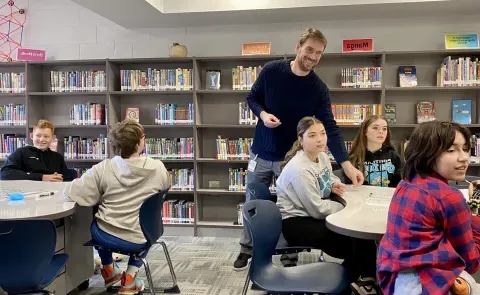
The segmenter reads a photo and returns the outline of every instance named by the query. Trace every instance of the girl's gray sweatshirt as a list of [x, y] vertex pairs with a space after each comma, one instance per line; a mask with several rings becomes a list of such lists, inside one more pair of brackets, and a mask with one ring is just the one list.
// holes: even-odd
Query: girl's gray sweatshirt
[[330, 160], [327, 154], [323, 152], [318, 155], [318, 164], [311, 160], [303, 150], [298, 152], [285, 166], [276, 182], [277, 204], [282, 215], [282, 219], [293, 217], [312, 217], [318, 219], [324, 219], [329, 215], [343, 209], [343, 205], [329, 199], [333, 183], [341, 182], [339, 178], [333, 174]]

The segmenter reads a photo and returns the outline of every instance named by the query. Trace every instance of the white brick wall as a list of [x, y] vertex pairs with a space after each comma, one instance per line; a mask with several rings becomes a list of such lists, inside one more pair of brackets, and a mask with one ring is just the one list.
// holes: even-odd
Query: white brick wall
[[17, 6], [27, 8], [28, 19], [23, 38], [23, 46], [27, 48], [46, 49], [48, 59], [130, 58], [135, 57], [157, 57], [168, 56], [169, 46], [175, 41], [188, 46], [189, 56], [228, 55], [239, 55], [242, 43], [253, 41], [272, 41], [272, 54], [293, 53], [295, 44], [303, 29], [311, 26], [321, 29], [326, 35], [329, 41], [328, 52], [339, 52], [341, 48], [341, 40], [345, 38], [354, 38], [371, 37], [375, 38], [375, 50], [408, 50], [443, 49], [443, 34], [450, 32], [480, 32], [480, 20], [473, 17], [432, 18], [420, 19], [389, 19], [303, 23], [290, 23], [255, 25], [242, 25], [199, 27], [188, 28], [127, 30], [92, 12], [68, 0], [15, 0]]

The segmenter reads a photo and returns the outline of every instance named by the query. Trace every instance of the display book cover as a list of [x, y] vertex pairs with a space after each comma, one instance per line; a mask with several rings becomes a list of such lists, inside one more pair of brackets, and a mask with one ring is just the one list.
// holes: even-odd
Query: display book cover
[[399, 79], [399, 86], [402, 87], [416, 87], [418, 83], [417, 82], [416, 70], [416, 66], [400, 66], [398, 67]]
[[471, 124], [471, 113], [472, 111], [471, 100], [467, 99], [453, 99], [452, 102], [452, 121], [456, 122], [460, 124]]
[[434, 102], [426, 101], [422, 101], [418, 102], [416, 107], [417, 109], [417, 123], [423, 123], [425, 122], [434, 121], [436, 118], [435, 106]]

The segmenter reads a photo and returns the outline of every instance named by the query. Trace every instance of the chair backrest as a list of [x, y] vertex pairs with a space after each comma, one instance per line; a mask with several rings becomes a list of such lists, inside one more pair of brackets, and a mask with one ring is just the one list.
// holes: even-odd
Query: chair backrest
[[36, 290], [40, 284], [45, 273], [52, 260], [55, 251], [56, 241], [56, 227], [52, 220], [0, 220], [0, 246], [2, 258], [0, 260], [0, 286], [6, 293], [21, 293]]
[[345, 183], [345, 176], [342, 169], [338, 169], [333, 171], [333, 174], [339, 178], [342, 183]]
[[142, 230], [149, 246], [153, 245], [163, 234], [164, 230], [163, 225], [162, 214], [163, 204], [167, 196], [169, 188], [151, 196], [144, 201], [140, 209], [139, 219]]
[[274, 254], [280, 235], [282, 227], [282, 219], [281, 214], [275, 203], [267, 200], [249, 200], [243, 206], [243, 215], [245, 223], [247, 226], [252, 238], [253, 253], [250, 268], [250, 276], [252, 281], [257, 282], [262, 279], [262, 275], [266, 274], [263, 270], [272, 265], [272, 255]]
[[78, 174], [76, 170], [72, 168], [68, 168], [68, 170], [69, 176], [73, 179], [78, 178]]
[[250, 198], [251, 200], [256, 199], [267, 200], [271, 200], [271, 194], [269, 189], [268, 186], [262, 183], [254, 181], [248, 184], [246, 189], [247, 189], [250, 194]]

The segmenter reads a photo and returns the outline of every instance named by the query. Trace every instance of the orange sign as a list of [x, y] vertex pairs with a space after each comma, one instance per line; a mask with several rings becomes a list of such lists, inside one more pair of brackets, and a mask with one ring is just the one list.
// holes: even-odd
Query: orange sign
[[269, 42], [252, 42], [250, 43], [246, 43], [242, 44], [242, 55], [266, 55], [270, 54], [271, 47], [271, 43]]

